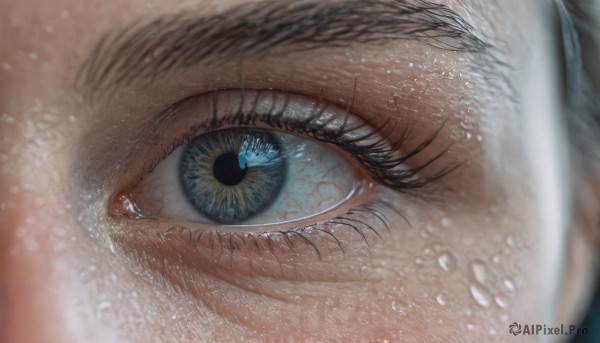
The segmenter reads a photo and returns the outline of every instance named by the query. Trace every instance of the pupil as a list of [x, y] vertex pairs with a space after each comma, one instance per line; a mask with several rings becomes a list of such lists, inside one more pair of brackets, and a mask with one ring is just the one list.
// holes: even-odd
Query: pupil
[[220, 182], [225, 185], [231, 186], [239, 184], [244, 178], [247, 172], [247, 168], [241, 168], [240, 165], [237, 154], [233, 153], [225, 153], [218, 157], [215, 162], [213, 168], [213, 173], [216, 179]]

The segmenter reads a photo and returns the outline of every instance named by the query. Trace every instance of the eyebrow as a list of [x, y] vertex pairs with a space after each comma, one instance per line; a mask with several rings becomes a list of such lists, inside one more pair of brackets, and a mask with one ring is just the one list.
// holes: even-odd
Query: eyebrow
[[423, 0], [354, 0], [293, 2], [269, 0], [239, 5], [222, 13], [206, 16], [195, 15], [189, 11], [160, 17], [148, 22], [139, 21], [121, 30], [113, 30], [105, 34], [77, 73], [76, 87], [84, 93], [95, 93], [110, 87], [114, 88], [140, 81], [152, 81], [173, 71], [201, 64], [208, 65], [232, 58], [259, 57], [278, 47], [285, 47], [289, 51], [347, 47], [353, 44], [380, 44], [396, 40], [418, 40], [445, 50], [472, 52], [484, 52], [492, 46], [487, 39], [462, 17], [446, 6]]

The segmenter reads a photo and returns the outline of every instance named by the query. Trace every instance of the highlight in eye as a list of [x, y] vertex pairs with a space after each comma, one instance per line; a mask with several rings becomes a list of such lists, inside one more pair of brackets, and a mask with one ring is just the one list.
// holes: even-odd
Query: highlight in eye
[[278, 196], [286, 176], [286, 161], [282, 153], [280, 145], [275, 136], [265, 131], [242, 129], [229, 129], [207, 133], [197, 137], [188, 144], [183, 153], [181, 161], [181, 179], [184, 191], [195, 208], [209, 218], [219, 223], [230, 224], [245, 220], [260, 212], [271, 204]]

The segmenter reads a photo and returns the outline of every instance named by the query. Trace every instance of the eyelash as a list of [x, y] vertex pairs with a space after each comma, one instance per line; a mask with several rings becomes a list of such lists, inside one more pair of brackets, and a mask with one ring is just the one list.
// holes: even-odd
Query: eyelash
[[[242, 90], [239, 108], [234, 115], [218, 119], [215, 110], [210, 121], [193, 127], [184, 139], [173, 142], [161, 156], [166, 156], [178, 147], [201, 133], [229, 127], [255, 127], [262, 124], [272, 128], [302, 135], [324, 143], [333, 144], [347, 153], [362, 166], [374, 180], [394, 191], [429, 200], [434, 192], [418, 191], [460, 167], [459, 163], [449, 165], [428, 176], [418, 176], [422, 171], [445, 154], [450, 148], [445, 149], [420, 165], [411, 169], [397, 169], [406, 165], [407, 160], [420, 154], [436, 140], [445, 123], [414, 148], [402, 154], [398, 151], [411, 135], [412, 128], [407, 125], [403, 129], [399, 138], [392, 144], [386, 142], [398, 127], [397, 121], [388, 132], [384, 134], [384, 128], [388, 127], [389, 121], [356, 137], [351, 136], [369, 124], [364, 122], [356, 126], [348, 125], [353, 100], [348, 107], [341, 128], [334, 131], [325, 127], [335, 119], [335, 115], [319, 124], [319, 120], [330, 103], [322, 102], [306, 120], [287, 120], [283, 114], [288, 110], [288, 104], [291, 93], [286, 91], [285, 105], [276, 111], [274, 104], [267, 114], [260, 114], [255, 110], [262, 90], [251, 90], [256, 92], [255, 101], [250, 109], [244, 109], [246, 91]], [[222, 254], [231, 253], [239, 249], [239, 243], [245, 245], [250, 242], [261, 256], [266, 252], [275, 253], [275, 247], [279, 246], [283, 253], [283, 246], [272, 243], [276, 239], [280, 239], [293, 255], [297, 247], [294, 243], [296, 239], [312, 249], [320, 259], [322, 254], [318, 243], [314, 242], [307, 233], [317, 231], [345, 253], [342, 243], [334, 233], [327, 229], [331, 225], [341, 225], [358, 234], [370, 252], [370, 245], [367, 238], [368, 232], [382, 238], [375, 225], [369, 224], [365, 216], [369, 215], [381, 224], [389, 233], [390, 229], [388, 220], [384, 213], [386, 209], [390, 209], [402, 217], [409, 226], [411, 225], [400, 209], [393, 205], [393, 201], [387, 201], [380, 197], [369, 204], [350, 209], [346, 213], [319, 223], [284, 230], [256, 233], [225, 232], [218, 230], [193, 229], [183, 225], [172, 226], [162, 233], [167, 235], [175, 233], [181, 237], [188, 237], [189, 243], [196, 247], [203, 239], [209, 239], [203, 243], [210, 245], [212, 254], [217, 250]], [[168, 113], [174, 113], [183, 103], [192, 98], [188, 98], [171, 107]], [[217, 108], [216, 91], [210, 92], [213, 109]], [[152, 163], [155, 167], [163, 157]]]

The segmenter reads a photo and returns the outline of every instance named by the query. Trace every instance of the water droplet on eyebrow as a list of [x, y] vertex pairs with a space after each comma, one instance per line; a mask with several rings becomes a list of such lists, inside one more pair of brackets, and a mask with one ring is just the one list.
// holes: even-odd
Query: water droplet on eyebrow
[[438, 263], [441, 269], [447, 272], [453, 271], [456, 267], [457, 263], [457, 260], [455, 256], [451, 253], [446, 251], [447, 252], [442, 252], [438, 257]]
[[487, 290], [484, 286], [480, 285], [472, 284], [469, 289], [470, 289], [470, 293], [472, 297], [479, 306], [484, 307], [489, 307], [490, 303], [490, 297]]

